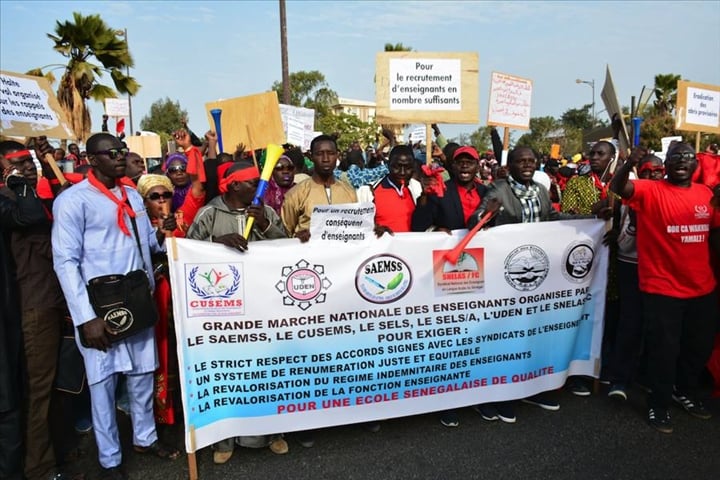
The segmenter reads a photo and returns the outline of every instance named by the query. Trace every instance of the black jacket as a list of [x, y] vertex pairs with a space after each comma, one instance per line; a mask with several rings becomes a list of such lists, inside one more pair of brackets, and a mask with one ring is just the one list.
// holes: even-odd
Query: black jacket
[[[446, 188], [443, 198], [432, 195], [427, 196], [425, 204], [418, 198], [417, 205], [412, 217], [412, 221], [411, 225], [412, 231], [426, 231], [429, 227], [442, 228], [446, 228], [450, 230], [464, 229], [466, 227], [462, 205], [458, 192], [458, 187], [454, 180], [451, 179], [445, 182]], [[482, 201], [486, 194], [487, 190], [487, 186], [477, 183], [475, 187]]]

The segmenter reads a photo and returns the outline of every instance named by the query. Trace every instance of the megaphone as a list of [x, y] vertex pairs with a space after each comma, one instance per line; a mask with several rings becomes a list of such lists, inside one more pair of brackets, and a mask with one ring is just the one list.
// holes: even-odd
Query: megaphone
[[[276, 164], [284, 152], [284, 150], [280, 145], [274, 144], [268, 144], [266, 148], [266, 159], [261, 174], [260, 179], [252, 204], [254, 205], [258, 205], [263, 197]], [[248, 240], [254, 221], [254, 217], [249, 217], [246, 224], [243, 236]]]

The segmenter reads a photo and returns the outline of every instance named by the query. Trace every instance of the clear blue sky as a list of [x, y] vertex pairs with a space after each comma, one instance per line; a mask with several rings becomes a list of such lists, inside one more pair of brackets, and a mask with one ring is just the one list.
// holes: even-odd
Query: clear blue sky
[[[597, 112], [603, 109], [599, 94], [604, 79], [606, 63], [610, 65], [621, 103], [629, 105], [631, 95], [639, 95], [643, 85], [651, 86], [656, 73], [678, 73], [687, 79], [720, 86], [720, 1], [495, 2], [365, 1], [287, 1], [289, 58], [290, 70], [319, 70], [340, 96], [374, 101], [375, 54], [388, 42], [412, 46], [416, 51], [478, 51], [480, 60], [480, 120], [485, 124], [491, 70], [533, 79], [532, 116], [559, 116], [562, 112], [591, 102], [591, 87], [574, 83], [576, 78], [596, 81]], [[129, 45], [136, 64], [131, 73], [143, 86], [132, 102], [135, 129], [154, 101], [168, 96], [189, 112], [191, 128], [200, 134], [209, 127], [204, 111], [205, 102], [266, 91], [281, 75], [278, 1], [110, 1], [0, 1], [0, 69], [22, 73], [35, 67], [62, 62], [66, 59], [52, 50], [52, 41], [45, 35], [54, 29], [55, 21], [72, 19], [72, 12], [99, 13], [112, 28], [128, 29]], [[443, 126], [447, 136], [475, 130], [476, 125]], [[103, 105], [91, 102], [94, 131], [99, 129]]]

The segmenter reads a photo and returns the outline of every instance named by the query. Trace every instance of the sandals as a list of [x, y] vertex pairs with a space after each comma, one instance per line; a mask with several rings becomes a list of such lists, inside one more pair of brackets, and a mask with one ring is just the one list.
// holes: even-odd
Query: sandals
[[145, 447], [141, 446], [134, 445], [133, 448], [135, 452], [142, 454], [151, 454], [159, 458], [163, 459], [172, 460], [176, 460], [180, 456], [181, 452], [175, 448], [162, 444], [157, 440], [150, 445]]

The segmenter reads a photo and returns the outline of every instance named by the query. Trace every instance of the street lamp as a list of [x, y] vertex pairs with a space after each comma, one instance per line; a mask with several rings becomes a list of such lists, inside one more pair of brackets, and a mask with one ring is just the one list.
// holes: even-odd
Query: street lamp
[[[130, 135], [134, 135], [133, 127], [132, 110], [131, 95], [128, 91], [128, 111], [129, 117]], [[116, 30], [115, 33], [118, 36], [124, 37], [127, 47], [128, 43], [128, 39], [127, 28], [121, 30]], [[128, 64], [126, 67], [126, 74], [129, 78], [130, 74], [130, 67]]]
[[591, 86], [592, 92], [592, 126], [594, 129], [596, 121], [595, 112], [595, 83], [594, 79], [590, 81], [580, 79], [576, 79], [576, 83], [579, 84], [586, 84]]

